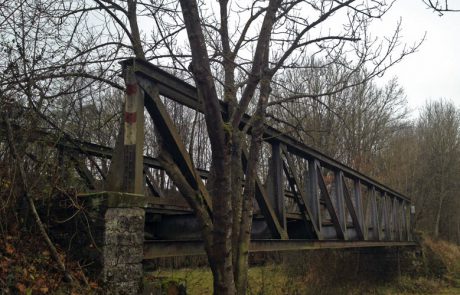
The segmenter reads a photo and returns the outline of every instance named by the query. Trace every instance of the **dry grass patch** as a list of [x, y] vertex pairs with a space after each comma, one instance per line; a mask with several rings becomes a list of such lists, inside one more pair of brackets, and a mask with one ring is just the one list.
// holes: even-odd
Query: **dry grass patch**
[[460, 287], [460, 247], [456, 245], [441, 240], [435, 241], [429, 238], [425, 238], [423, 242], [423, 246], [426, 250], [426, 255], [431, 255], [434, 257], [428, 257], [429, 262], [431, 262], [435, 265], [429, 265], [430, 268], [434, 268], [438, 267], [440, 269], [430, 269], [430, 271], [438, 272], [440, 275], [455, 287]]

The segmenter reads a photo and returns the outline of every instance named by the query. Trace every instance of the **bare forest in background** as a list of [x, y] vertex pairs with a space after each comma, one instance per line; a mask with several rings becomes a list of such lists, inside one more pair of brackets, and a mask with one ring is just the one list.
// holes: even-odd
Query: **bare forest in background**
[[[120, 75], [120, 61], [135, 56], [151, 62], [192, 84], [197, 83], [192, 64], [193, 50], [181, 43], [180, 38], [186, 39], [179, 4], [152, 1], [16, 1], [0, 0], [0, 239], [18, 232], [39, 230], [42, 237], [47, 238], [46, 209], [49, 200], [58, 195], [73, 197], [76, 193], [102, 189], [110, 166], [110, 159], [81, 157], [78, 150], [63, 157], [63, 151], [52, 144], [63, 138], [71, 142], [85, 141], [114, 148], [121, 121], [124, 83]], [[394, 78], [383, 84], [376, 78], [405, 56], [416, 51], [419, 44], [398, 48], [400, 28], [398, 23], [393, 33], [381, 44], [362, 34], [363, 43], [355, 43], [357, 29], [365, 31], [369, 22], [362, 11], [348, 19], [350, 26], [323, 42], [321, 35], [312, 41], [317, 47], [308, 50], [297, 44], [285, 47], [294, 52], [291, 56], [280, 56], [285, 45], [301, 34], [295, 24], [291, 29], [284, 23], [274, 27], [285, 40], [280, 40], [274, 33], [272, 59], [266, 64], [277, 68], [270, 76], [269, 97], [264, 103], [264, 121], [329, 156], [369, 176], [411, 198], [415, 208], [415, 229], [433, 237], [460, 244], [460, 110], [447, 99], [429, 101], [417, 112], [409, 112], [403, 86]], [[163, 97], [165, 104], [197, 169], [212, 169], [212, 150], [206, 116]], [[229, 67], [218, 53], [209, 57], [218, 98], [224, 100], [229, 93], [239, 100], [251, 81], [252, 57], [257, 39], [249, 34], [234, 45], [242, 47], [246, 53], [234, 58], [232, 89], [228, 89]], [[210, 52], [226, 52], [226, 48], [213, 42], [222, 30], [213, 26], [218, 21], [206, 14], [203, 18], [204, 36]], [[160, 149], [153, 122], [146, 120], [144, 154], [158, 158]], [[163, 190], [178, 192], [174, 181], [162, 170], [150, 169], [151, 173]], [[257, 175], [265, 179], [268, 172], [267, 148], [261, 144]], [[264, 13], [255, 5], [241, 9], [241, 13], [255, 19]], [[257, 115], [260, 109], [260, 100], [249, 100], [244, 112]], [[280, 8], [285, 10], [286, 23], [300, 21], [300, 14], [287, 16], [292, 7], [287, 5]], [[263, 77], [254, 83], [253, 96], [260, 97], [263, 93]], [[89, 186], [80, 173], [90, 172], [96, 181]], [[376, 18], [388, 7], [373, 7]], [[348, 60], [345, 55], [354, 52], [358, 58]], [[244, 141], [251, 142], [250, 136], [238, 134]], [[147, 20], [152, 28], [143, 30]], [[60, 261], [58, 253], [53, 252], [54, 259]], [[60, 264], [59, 269], [65, 272], [65, 266]], [[354, 7], [355, 12], [364, 7]]]

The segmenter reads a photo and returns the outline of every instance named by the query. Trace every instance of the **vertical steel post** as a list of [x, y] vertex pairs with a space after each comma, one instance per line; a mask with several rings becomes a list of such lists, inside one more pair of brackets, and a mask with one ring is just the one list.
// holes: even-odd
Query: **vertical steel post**
[[305, 178], [307, 182], [305, 186], [308, 198], [308, 203], [312, 213], [312, 221], [316, 224], [317, 228], [320, 233], [322, 232], [322, 221], [320, 207], [318, 180], [318, 176], [316, 167], [318, 166], [317, 160], [308, 160], [308, 174]]
[[354, 198], [356, 211], [360, 225], [361, 225], [362, 232], [365, 240], [369, 239], [368, 238], [368, 226], [366, 221], [364, 217], [363, 204], [362, 200], [361, 187], [361, 183], [359, 179], [355, 179], [354, 182]]
[[402, 225], [403, 237], [403, 241], [409, 241], [408, 234], [407, 222], [408, 222], [406, 218], [406, 212], [407, 202], [404, 200], [402, 200], [401, 209], [401, 217]]
[[371, 215], [372, 225], [373, 239], [376, 240], [380, 240], [381, 238], [379, 214], [378, 206], [376, 196], [376, 191], [374, 186], [373, 185], [370, 191], [371, 203]]
[[413, 236], [412, 234], [415, 227], [415, 217], [416, 209], [414, 205], [410, 204], [409, 203], [410, 208], [408, 211], [408, 220], [409, 218], [408, 227], [408, 237], [409, 241], [411, 241], [413, 240]]
[[139, 194], [144, 194], [143, 158], [144, 130], [144, 95], [136, 80], [132, 67], [128, 67], [125, 73], [126, 93], [125, 98], [124, 121], [124, 152], [123, 175], [123, 185], [122, 187], [125, 192]]
[[347, 213], [345, 205], [344, 195], [343, 172], [341, 171], [335, 171], [334, 179], [335, 181], [335, 204], [338, 217], [339, 221], [339, 223], [343, 231], [345, 241], [347, 238]]
[[283, 165], [281, 155], [281, 146], [279, 142], [275, 142], [271, 144], [272, 150], [272, 156], [270, 159], [270, 166], [268, 178], [268, 192], [270, 200], [278, 218], [279, 222], [283, 229], [287, 230], [286, 210], [285, 205], [284, 191], [283, 170]]
[[399, 201], [395, 196], [393, 199], [393, 216], [394, 223], [393, 227], [394, 231], [394, 240], [400, 241], [401, 240], [400, 235], [400, 222], [399, 217], [400, 205]]
[[384, 235], [384, 239], [387, 240], [391, 240], [390, 218], [390, 210], [389, 206], [388, 197], [386, 193], [382, 191], [381, 196], [383, 204], [383, 217]]

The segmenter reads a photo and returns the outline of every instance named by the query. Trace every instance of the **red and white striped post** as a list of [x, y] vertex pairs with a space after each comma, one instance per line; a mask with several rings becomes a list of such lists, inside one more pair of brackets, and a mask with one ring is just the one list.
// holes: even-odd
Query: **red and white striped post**
[[144, 126], [144, 97], [143, 92], [140, 88], [136, 80], [135, 75], [131, 67], [126, 70], [125, 76], [126, 90], [124, 116], [124, 139], [123, 188], [125, 192], [139, 194], [144, 194], [143, 165]]

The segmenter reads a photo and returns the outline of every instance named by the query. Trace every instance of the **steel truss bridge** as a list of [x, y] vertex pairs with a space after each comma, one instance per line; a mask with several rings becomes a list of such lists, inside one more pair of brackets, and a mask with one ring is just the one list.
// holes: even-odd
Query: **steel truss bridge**
[[[264, 142], [271, 146], [268, 179], [256, 179], [255, 210], [250, 251], [254, 252], [338, 248], [357, 248], [414, 246], [411, 224], [411, 202], [409, 198], [304, 144], [296, 139], [270, 126], [265, 127]], [[100, 183], [107, 177], [97, 165], [97, 158], [112, 159], [112, 165], [119, 165], [118, 180], [127, 191], [144, 195], [142, 203], [146, 213], [146, 231], [148, 239], [144, 242], [144, 259], [189, 255], [205, 254], [197, 221], [192, 210], [178, 192], [172, 193], [171, 189], [162, 189], [151, 171], [164, 170], [157, 158], [142, 156], [143, 141], [129, 142], [131, 138], [143, 139], [143, 121], [139, 119], [135, 128], [125, 115], [124, 144], [117, 143], [116, 149], [74, 139], [66, 135], [57, 136], [46, 132], [38, 132], [35, 136], [56, 147], [62, 156], [70, 158], [77, 172], [84, 179], [89, 191], [103, 190]], [[204, 111], [195, 87], [147, 62], [132, 59], [122, 62], [127, 88], [127, 101], [125, 111], [133, 113], [137, 112], [138, 119], [146, 110], [177, 165], [192, 187], [202, 190], [209, 172], [195, 168], [174, 124], [160, 98], [165, 97], [199, 112]], [[140, 91], [130, 97], [133, 80]], [[246, 115], [242, 121], [243, 125], [249, 124], [250, 116]], [[212, 200], [204, 197], [210, 209]], [[332, 182], [326, 178], [326, 173], [333, 176]], [[221, 103], [222, 113], [226, 110], [225, 104]], [[97, 174], [88, 166], [96, 167]], [[243, 152], [242, 162], [245, 166], [245, 156]], [[299, 164], [305, 166], [298, 170]]]

